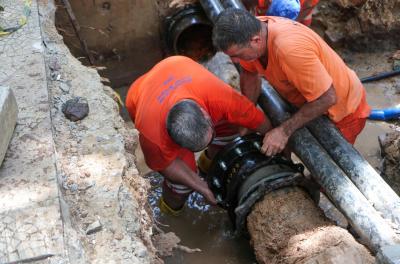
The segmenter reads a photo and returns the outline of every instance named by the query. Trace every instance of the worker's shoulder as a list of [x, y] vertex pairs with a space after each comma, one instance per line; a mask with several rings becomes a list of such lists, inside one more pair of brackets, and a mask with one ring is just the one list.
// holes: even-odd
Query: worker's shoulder
[[319, 44], [318, 38], [316, 37], [316, 33], [295, 21], [286, 21], [283, 23], [274, 23], [271, 27], [269, 32], [271, 39], [271, 47], [275, 52], [285, 54], [292, 52], [296, 52], [309, 50], [313, 50], [318, 48]]

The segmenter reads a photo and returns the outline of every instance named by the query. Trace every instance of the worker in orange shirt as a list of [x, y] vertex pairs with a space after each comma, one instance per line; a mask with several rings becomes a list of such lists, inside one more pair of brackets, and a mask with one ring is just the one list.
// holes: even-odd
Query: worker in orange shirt
[[189, 194], [194, 190], [202, 194], [210, 204], [216, 204], [215, 198], [205, 182], [199, 177], [193, 152], [198, 152], [207, 148], [207, 157], [212, 158], [223, 144], [238, 136], [238, 127], [244, 127], [263, 134], [271, 128], [270, 122], [260, 110], [247, 98], [216, 77], [202, 66], [189, 58], [181, 56], [172, 56], [158, 63], [147, 73], [136, 80], [131, 86], [127, 94], [126, 107], [139, 133], [139, 140], [147, 165], [152, 169], [161, 173], [164, 177], [163, 196], [160, 202], [161, 211], [177, 214], [183, 206]]
[[276, 16], [285, 17], [290, 19], [295, 20], [307, 26], [310, 26], [312, 21], [312, 16], [313, 10], [317, 4], [318, 4], [319, 0], [243, 0], [243, 3], [247, 9], [251, 11], [254, 15], [259, 16]]
[[257, 18], [245, 10], [231, 9], [226, 9], [219, 16], [214, 26], [213, 39], [214, 45], [232, 58], [233, 62], [238, 62], [242, 65], [241, 80], [241, 92], [254, 102], [258, 99], [260, 92], [260, 76], [264, 76], [280, 95], [299, 109], [292, 117], [266, 134], [262, 151], [269, 155], [273, 155], [283, 150], [293, 132], [315, 118], [325, 114], [334, 122], [348, 142], [354, 144], [357, 136], [363, 129], [370, 110], [366, 100], [366, 92], [355, 72], [348, 68], [341, 58], [313, 31], [300, 23], [277, 17], [261, 17]]

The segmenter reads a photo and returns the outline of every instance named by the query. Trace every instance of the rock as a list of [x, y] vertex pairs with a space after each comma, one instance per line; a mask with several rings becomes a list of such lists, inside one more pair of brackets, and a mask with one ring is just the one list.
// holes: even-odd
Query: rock
[[205, 67], [211, 72], [226, 83], [232, 87], [237, 90], [240, 90], [239, 74], [235, 66], [231, 60], [228, 56], [221, 52], [218, 52], [217, 54], [208, 61], [202, 64]]
[[79, 186], [75, 183], [73, 183], [69, 186], [69, 190], [72, 192], [76, 192], [77, 191]]
[[0, 86], [0, 136], [0, 166], [8, 148], [9, 143], [12, 137], [14, 129], [16, 124], [18, 112], [17, 102], [11, 89], [7, 87]]
[[101, 230], [102, 229], [102, 225], [99, 220], [96, 220], [96, 221], [89, 225], [86, 230], [86, 234], [89, 235], [97, 232]]
[[59, 87], [63, 92], [68, 93], [70, 89], [70, 86], [69, 88], [68, 84], [61, 82], [59, 85]]
[[87, 99], [80, 97], [76, 97], [74, 98], [69, 100], [63, 104], [62, 109], [63, 114], [64, 113], [65, 117], [72, 121], [76, 121], [81, 120], [87, 116], [89, 112], [89, 108], [88, 104]]
[[114, 234], [114, 238], [117, 240], [122, 240], [124, 238], [124, 234], [123, 236], [122, 232], [118, 232]]

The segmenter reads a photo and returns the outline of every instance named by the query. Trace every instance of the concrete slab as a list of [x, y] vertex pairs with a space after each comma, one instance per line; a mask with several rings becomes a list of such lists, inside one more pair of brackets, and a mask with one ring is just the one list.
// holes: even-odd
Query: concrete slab
[[15, 127], [17, 119], [18, 109], [15, 97], [11, 89], [7, 87], [0, 86], [0, 125], [1, 123], [0, 130], [0, 167], [5, 155]]
[[[0, 169], [0, 263], [17, 263], [37, 260], [46, 261], [51, 258], [53, 263], [57, 258], [57, 263], [66, 263], [63, 239], [63, 224], [61, 220], [55, 164], [54, 140], [52, 134], [49, 103], [41, 33], [40, 29], [37, 2], [32, 0], [27, 24], [15, 32], [7, 36], [0, 37], [0, 60], [2, 65], [0, 71], [0, 85], [11, 88], [15, 96], [18, 107], [18, 115], [17, 124], [2, 165]], [[3, 0], [5, 9], [19, 12], [24, 10], [25, 1]], [[1, 120], [1, 125], [5, 124]]]

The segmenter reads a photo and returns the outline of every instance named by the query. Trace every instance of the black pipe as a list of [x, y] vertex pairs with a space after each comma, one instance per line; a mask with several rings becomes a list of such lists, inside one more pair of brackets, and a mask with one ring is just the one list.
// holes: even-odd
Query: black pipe
[[[293, 151], [303, 162], [310, 171], [313, 177], [324, 189], [330, 198], [349, 220], [359, 235], [367, 242], [370, 249], [376, 252], [382, 246], [395, 244], [399, 239], [394, 231], [384, 219], [379, 214], [339, 167], [334, 163], [329, 155], [319, 144], [306, 128], [301, 128], [294, 132], [289, 141], [289, 145]], [[290, 112], [282, 112], [282, 109], [289, 109], [282, 100], [274, 89], [263, 80], [261, 94], [258, 101], [260, 106], [273, 123], [277, 124], [281, 123], [290, 117]], [[277, 104], [282, 104], [277, 108]]]
[[183, 55], [192, 58], [193, 60], [200, 61], [212, 57], [216, 51], [212, 44], [212, 29], [213, 25], [204, 12], [200, 5], [193, 5], [180, 10], [176, 13], [170, 16], [165, 19], [165, 35], [169, 53]]
[[393, 221], [396, 225], [400, 227], [400, 198], [393, 190], [374, 169], [351, 144], [346, 141], [333, 123], [326, 117], [320, 117], [308, 124], [307, 127], [323, 147], [363, 194], [384, 217]]
[[243, 4], [240, 0], [221, 0], [222, 2], [222, 6], [223, 4], [224, 8], [229, 8], [244, 9], [245, 11], [245, 8]]
[[239, 137], [223, 148], [214, 158], [209, 170], [207, 177], [208, 184], [215, 196], [219, 206], [227, 210], [230, 217], [235, 226], [237, 231], [242, 231], [245, 226], [246, 219], [254, 204], [267, 193], [282, 188], [290, 186], [297, 186], [302, 187], [309, 192], [312, 198], [318, 203], [319, 193], [319, 189], [314, 182], [307, 180], [303, 175], [304, 167], [300, 164], [296, 164], [278, 155], [274, 157], [267, 157], [260, 152], [260, 148], [262, 140], [262, 136], [253, 134]]
[[362, 83], [366, 83], [383, 79], [398, 75], [400, 74], [400, 69], [389, 72], [384, 72], [373, 76], [362, 78], [360, 79]]
[[214, 23], [216, 20], [218, 16], [224, 9], [222, 5], [219, 0], [199, 0], [199, 1], [203, 8], [206, 13], [207, 17]]

